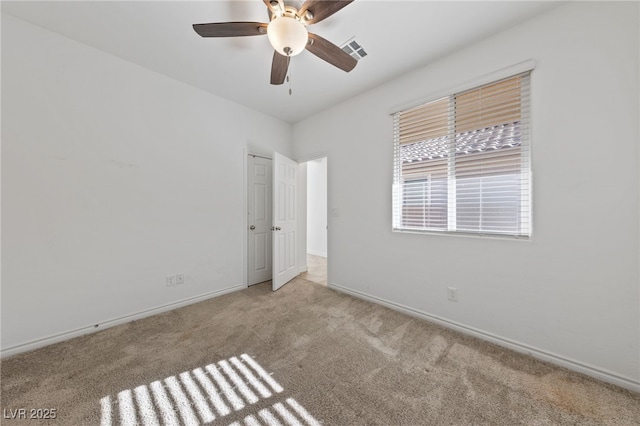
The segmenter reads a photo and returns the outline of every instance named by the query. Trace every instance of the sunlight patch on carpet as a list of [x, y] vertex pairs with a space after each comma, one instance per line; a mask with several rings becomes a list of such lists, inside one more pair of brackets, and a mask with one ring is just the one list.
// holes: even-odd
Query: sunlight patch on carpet
[[321, 423], [314, 418], [293, 398], [289, 398], [285, 401], [289, 407], [279, 401], [270, 408], [266, 408], [259, 411], [258, 416], [262, 421], [258, 420], [255, 415], [250, 415], [244, 418], [243, 422], [236, 421], [228, 426], [261, 426], [265, 425], [270, 426], [321, 426]]
[[257, 411], [252, 406], [283, 392], [283, 387], [252, 358], [245, 353], [238, 357], [234, 357], [191, 370], [131, 389], [124, 390], [115, 395], [104, 396], [100, 401], [101, 411], [101, 426], [130, 425], [158, 426], [163, 425], [182, 425], [223, 424], [225, 416], [245, 410], [247, 414], [242, 421], [235, 421], [228, 426], [320, 426], [319, 422], [293, 398], [278, 401]]

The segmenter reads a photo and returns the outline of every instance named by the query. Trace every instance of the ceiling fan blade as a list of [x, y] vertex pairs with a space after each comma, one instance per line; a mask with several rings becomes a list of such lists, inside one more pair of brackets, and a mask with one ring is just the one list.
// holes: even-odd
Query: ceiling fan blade
[[271, 73], [271, 79], [270, 83], [273, 85], [279, 85], [283, 84], [286, 76], [290, 60], [290, 57], [279, 54], [277, 51], [274, 51]]
[[227, 37], [250, 36], [264, 35], [266, 32], [267, 24], [258, 22], [224, 22], [220, 23], [193, 24], [193, 28], [201, 37]]
[[313, 15], [312, 18], [307, 21], [307, 24], [315, 24], [327, 18], [354, 1], [355, 0], [343, 0], [339, 1], [329, 0], [307, 0], [302, 6], [298, 12], [298, 17], [303, 17], [306, 11], [308, 11]]
[[334, 44], [319, 36], [312, 33], [308, 33], [311, 43], [307, 44], [306, 49], [321, 59], [347, 72], [351, 71], [357, 65], [357, 60]]

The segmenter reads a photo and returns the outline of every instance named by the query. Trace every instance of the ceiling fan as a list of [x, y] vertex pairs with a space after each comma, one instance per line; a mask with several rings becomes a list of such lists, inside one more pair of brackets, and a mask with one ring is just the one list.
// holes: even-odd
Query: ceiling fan
[[271, 84], [278, 85], [283, 83], [287, 74], [290, 58], [300, 53], [305, 49], [321, 59], [347, 72], [351, 71], [357, 64], [357, 60], [334, 44], [315, 34], [308, 32], [307, 26], [324, 20], [352, 2], [353, 0], [334, 1], [330, 0], [306, 0], [299, 9], [284, 0], [262, 0], [268, 8], [270, 23], [250, 22], [231, 22], [194, 24], [193, 28], [201, 37], [230, 37], [267, 35], [274, 50], [271, 73]]

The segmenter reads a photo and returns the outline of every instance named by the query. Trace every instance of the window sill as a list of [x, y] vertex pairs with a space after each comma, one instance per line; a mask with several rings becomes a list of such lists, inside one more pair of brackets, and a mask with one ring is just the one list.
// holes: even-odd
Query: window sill
[[531, 241], [531, 235], [520, 235], [498, 234], [477, 232], [451, 231], [420, 230], [400, 228], [392, 228], [392, 232], [404, 234], [421, 234], [426, 235], [449, 236], [479, 238], [487, 239], [506, 240], [510, 240]]

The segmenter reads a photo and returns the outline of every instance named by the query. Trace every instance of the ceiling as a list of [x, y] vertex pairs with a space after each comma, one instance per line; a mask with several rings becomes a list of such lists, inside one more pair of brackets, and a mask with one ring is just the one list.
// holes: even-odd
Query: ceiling
[[206, 91], [288, 122], [293, 123], [407, 72], [427, 64], [474, 41], [510, 27], [558, 5], [552, 1], [531, 2], [509, 1], [488, 2], [434, 1], [391, 1], [357, 0], [324, 21], [308, 27], [312, 31], [339, 46], [354, 36], [368, 53], [350, 73], [345, 73], [305, 51], [291, 60], [291, 86], [293, 94], [289, 96], [289, 85], [271, 86], [269, 80], [273, 51], [266, 36], [220, 39], [202, 38], [193, 31], [191, 24], [230, 21], [251, 21], [268, 22], [267, 9], [261, 0], [219, 0], [209, 1], [3, 1], [1, 11]]

